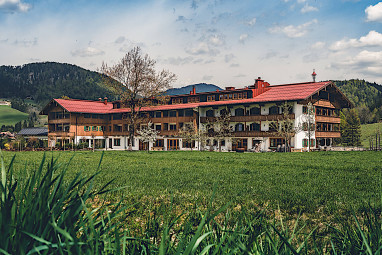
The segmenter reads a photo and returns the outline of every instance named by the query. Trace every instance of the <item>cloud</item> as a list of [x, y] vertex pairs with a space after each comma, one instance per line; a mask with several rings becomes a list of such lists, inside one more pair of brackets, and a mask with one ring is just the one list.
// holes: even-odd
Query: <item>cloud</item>
[[173, 57], [166, 59], [164, 62], [168, 63], [172, 65], [183, 65], [191, 63], [193, 60], [193, 58], [191, 57], [187, 57], [181, 58], [183, 57], [171, 58]]
[[233, 54], [228, 54], [226, 55], [225, 56], [225, 62], [227, 63], [231, 61], [231, 60], [235, 58], [235, 55]]
[[189, 19], [188, 19], [184, 16], [178, 16], [178, 19], [177, 17], [176, 22], [185, 22], [191, 20]]
[[379, 2], [379, 3], [373, 6], [372, 5], [368, 6], [365, 10], [366, 15], [366, 19], [367, 21], [371, 21], [382, 22], [382, 2]]
[[307, 4], [306, 3], [302, 9], [301, 8], [301, 13], [305, 13], [309, 12], [318, 11], [318, 8], [311, 6]]
[[121, 36], [119, 37], [115, 40], [116, 45], [117, 44], [123, 43], [123, 42], [127, 39], [123, 36]]
[[19, 46], [26, 47], [36, 46], [38, 43], [38, 42], [37, 38], [32, 39], [34, 40], [15, 40], [13, 43], [13, 45]]
[[3, 10], [4, 12], [8, 12], [12, 13], [17, 12], [27, 12], [31, 7], [31, 5], [29, 4], [23, 3], [19, 0], [0, 0], [0, 10]]
[[334, 62], [331, 66], [335, 68], [350, 68], [358, 72], [361, 72], [379, 76], [382, 70], [382, 51], [370, 51], [364, 50], [357, 54], [355, 57], [351, 58], [335, 63]]
[[86, 47], [88, 48], [80, 49], [76, 50], [71, 52], [72, 56], [79, 57], [92, 57], [102, 55], [106, 52], [103, 51], [92, 47]]
[[363, 36], [358, 39], [343, 39], [335, 42], [328, 48], [333, 51], [338, 51], [349, 48], [356, 47], [377, 46], [382, 46], [382, 34], [375, 31], [371, 31], [365, 36]]
[[243, 43], [247, 40], [248, 36], [248, 34], [241, 34], [239, 38], [239, 40], [242, 44]]
[[287, 26], [276, 26], [269, 29], [269, 32], [272, 33], [282, 33], [286, 35], [287, 37], [292, 38], [296, 38], [304, 36], [309, 30], [311, 26], [312, 25], [317, 23], [318, 21], [315, 19], [311, 21], [300, 25], [298, 26], [289, 25]]
[[219, 52], [218, 50], [211, 47], [205, 42], [200, 42], [197, 46], [185, 49], [188, 54], [195, 55], [213, 55], [213, 56], [218, 54]]
[[325, 47], [326, 43], [324, 42], [319, 41], [319, 42], [314, 43], [311, 47], [313, 49], [317, 49], [315, 50], [319, 49], [323, 49]]
[[225, 44], [225, 40], [223, 36], [221, 35], [214, 35], [210, 37], [209, 40], [210, 44], [214, 45], [215, 46], [220, 46], [224, 44]]
[[207, 80], [208, 81], [212, 79], [214, 77], [210, 75], [206, 75], [202, 77], [202, 80]]
[[250, 26], [254, 26], [256, 22], [256, 18], [254, 18], [246, 22], [246, 25]]

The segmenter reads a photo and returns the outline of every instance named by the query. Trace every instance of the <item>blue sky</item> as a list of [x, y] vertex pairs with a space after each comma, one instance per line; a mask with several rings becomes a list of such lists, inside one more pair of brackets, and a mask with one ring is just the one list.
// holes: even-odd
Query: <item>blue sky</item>
[[227, 1], [223, 0], [151, 1], [78, 1], [0, 0], [0, 65], [20, 65], [32, 62], [52, 61], [70, 63], [92, 70], [97, 70], [104, 61], [110, 65], [121, 59], [126, 52], [135, 46], [140, 46], [144, 52], [157, 61], [157, 69], [168, 69], [176, 74], [178, 79], [174, 87], [202, 82], [225, 86], [241, 87], [252, 84], [258, 76], [273, 84], [277, 84], [310, 81], [313, 67], [318, 74], [317, 80], [329, 80], [358, 78], [382, 84], [382, 2], [363, 0], [287, 0], [274, 1], [255, 0]]

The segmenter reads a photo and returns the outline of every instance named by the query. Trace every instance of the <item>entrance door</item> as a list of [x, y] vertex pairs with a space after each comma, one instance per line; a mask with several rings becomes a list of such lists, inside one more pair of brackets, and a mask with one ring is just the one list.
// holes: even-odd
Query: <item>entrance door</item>
[[112, 150], [112, 145], [113, 139], [111, 138], [109, 138], [109, 148], [111, 148]]
[[168, 143], [167, 146], [168, 144], [167, 149], [170, 150], [177, 150], [179, 147], [179, 140], [177, 139], [168, 139], [167, 142]]

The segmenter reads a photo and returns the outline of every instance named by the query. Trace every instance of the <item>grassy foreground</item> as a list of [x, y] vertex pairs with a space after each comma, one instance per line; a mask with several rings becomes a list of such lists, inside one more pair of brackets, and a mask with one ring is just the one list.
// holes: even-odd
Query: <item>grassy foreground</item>
[[[100, 153], [79, 152], [70, 164], [65, 164], [74, 153], [52, 153], [62, 158], [58, 161], [48, 160], [41, 153], [27, 152], [17, 153], [16, 161], [11, 159], [12, 153], [5, 154], [5, 164], [1, 161], [0, 207], [0, 254], [195, 254], [379, 254], [382, 248], [381, 202], [366, 206], [362, 201], [380, 199], [379, 193], [381, 153], [372, 152], [259, 154], [163, 152], [148, 154], [141, 152], [107, 152], [99, 166]], [[324, 219], [306, 226], [307, 218], [294, 215], [287, 221], [280, 210], [276, 210], [274, 215], [252, 207], [259, 203], [263, 205], [277, 203], [288, 212], [305, 211], [310, 215], [320, 211], [330, 215], [332, 210], [337, 210], [333, 215], [343, 219], [335, 224]], [[346, 206], [355, 206], [350, 217], [344, 218], [343, 213]], [[319, 185], [326, 200], [320, 200], [315, 185]], [[114, 184], [104, 187], [114, 174], [116, 178]], [[233, 201], [232, 206], [219, 206], [229, 200]], [[121, 203], [109, 203], [120, 198], [124, 199]], [[173, 201], [165, 199], [173, 192]], [[114, 190], [127, 184], [128, 188]], [[216, 191], [211, 194], [213, 185]]]
[[[211, 196], [214, 184], [218, 184], [215, 201], [219, 206], [230, 202], [237, 205], [250, 207], [257, 206], [263, 207], [268, 205], [274, 208], [278, 207], [291, 213], [301, 212], [330, 214], [339, 209], [359, 209], [367, 202], [380, 200], [381, 196], [382, 171], [382, 152], [328, 152], [306, 153], [265, 153], [261, 154], [247, 153], [185, 152], [154, 152], [149, 154], [145, 152], [106, 151], [101, 166], [101, 172], [95, 183], [95, 187], [100, 187], [109, 181], [113, 180], [113, 188], [125, 187], [119, 191], [114, 193], [109, 199], [113, 200], [122, 197], [128, 200], [141, 201], [142, 199], [155, 198], [169, 199], [173, 194], [175, 202], [181, 206], [194, 202], [203, 203]], [[67, 175], [72, 176], [81, 171], [83, 176], [88, 176], [94, 173], [102, 152], [87, 152], [76, 152]], [[38, 164], [43, 156], [43, 152], [16, 152], [15, 169], [23, 169], [27, 161], [30, 168], [34, 164]], [[53, 157], [59, 157], [61, 161], [66, 162], [73, 156], [74, 152], [53, 152]], [[15, 153], [11, 152], [3, 152], [8, 163]], [[52, 152], [46, 154], [49, 158]]]
[[24, 120], [28, 118], [28, 114], [26, 113], [24, 113], [5, 105], [1, 105], [0, 108], [0, 126], [5, 125], [14, 125], [18, 122], [22, 120]]

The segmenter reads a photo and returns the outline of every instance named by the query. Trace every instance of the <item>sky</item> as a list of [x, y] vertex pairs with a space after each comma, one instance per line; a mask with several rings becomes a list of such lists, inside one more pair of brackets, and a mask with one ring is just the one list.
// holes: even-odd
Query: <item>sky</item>
[[68, 0], [64, 1], [52, 0], [0, 0], [0, 65], [22, 65], [27, 63], [52, 61], [77, 65], [86, 69], [97, 71], [103, 62], [112, 65], [116, 63], [133, 47], [138, 46], [155, 61], [158, 70], [167, 69], [177, 75], [177, 80], [172, 86], [177, 87], [198, 83], [210, 83], [223, 87], [227, 86], [242, 87], [253, 84], [256, 77], [261, 77], [272, 85], [312, 81], [311, 74], [315, 68], [318, 80], [340, 80], [357, 78], [382, 84], [382, 2], [365, 0], [219, 0], [183, 0], [134, 1]]

